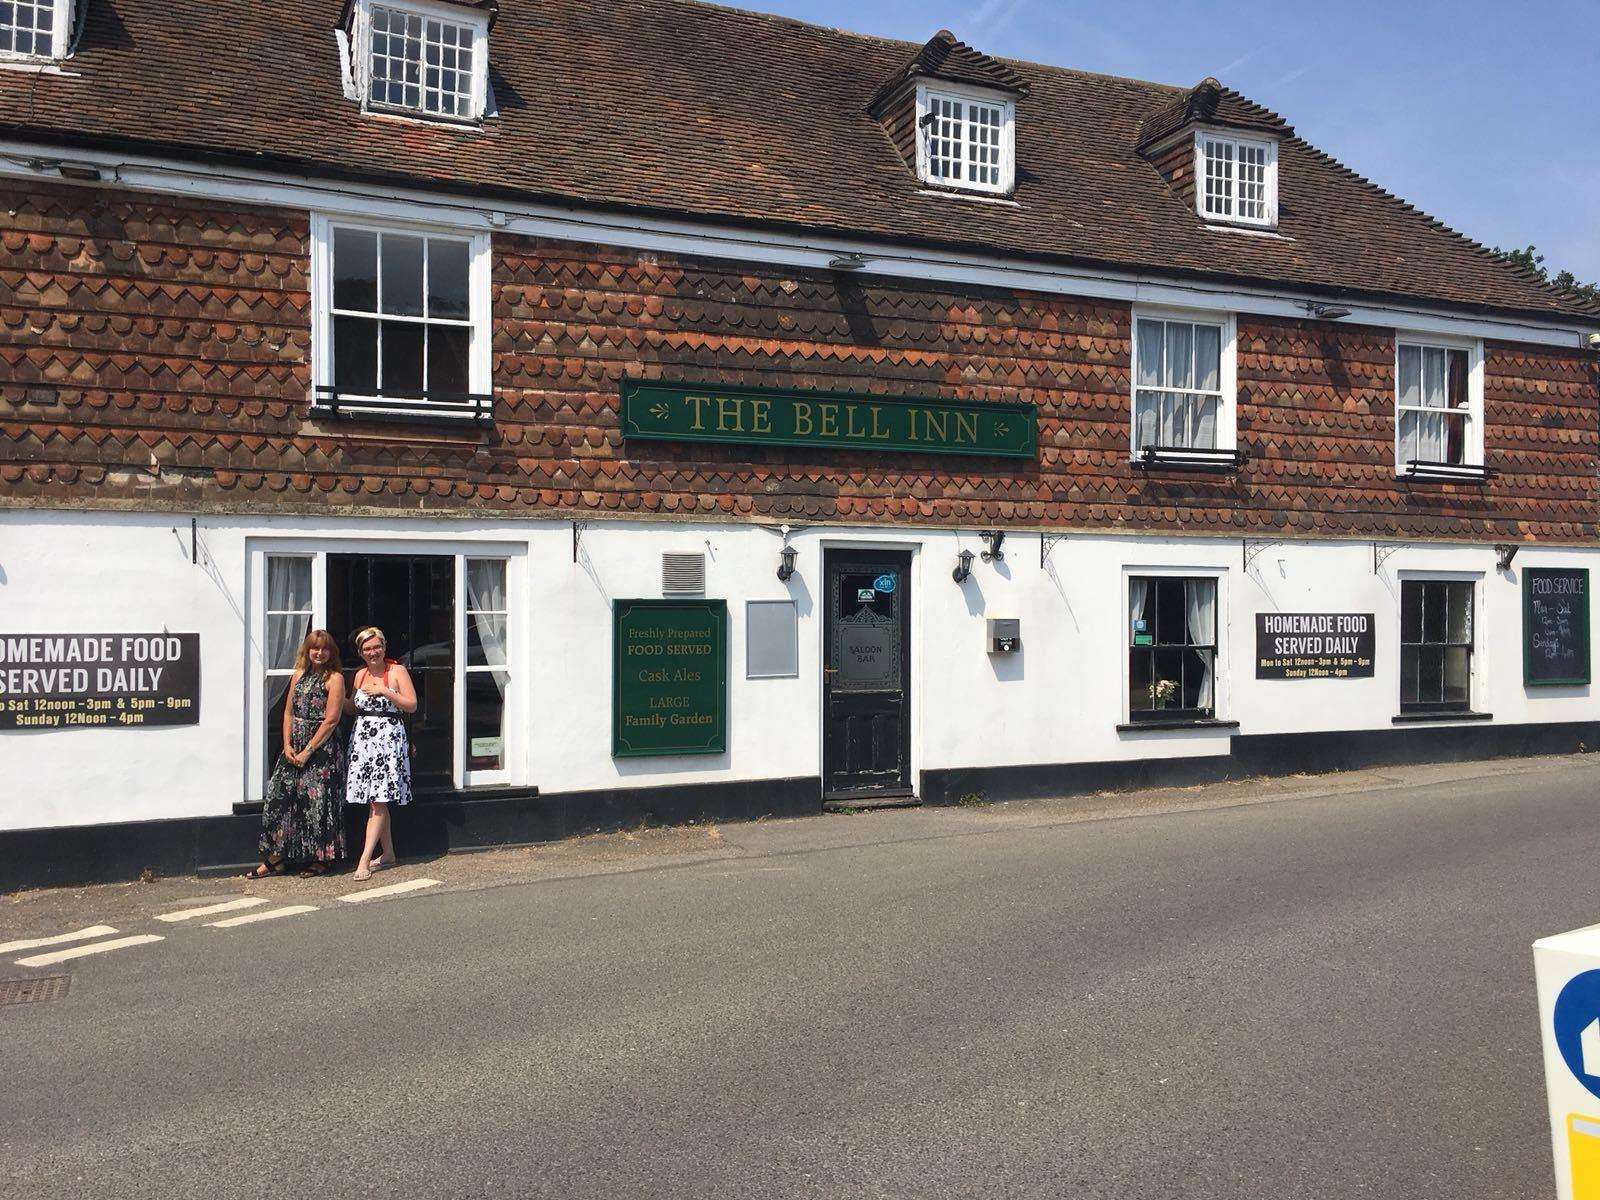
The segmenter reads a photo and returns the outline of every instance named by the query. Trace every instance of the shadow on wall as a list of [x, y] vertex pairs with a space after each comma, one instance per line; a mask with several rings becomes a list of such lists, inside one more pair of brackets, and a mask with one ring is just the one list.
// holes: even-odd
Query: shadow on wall
[[1025, 650], [1019, 647], [1016, 651], [1000, 653], [985, 653], [997, 682], [1009, 682], [1023, 680], [1025, 676], [1024, 663]]

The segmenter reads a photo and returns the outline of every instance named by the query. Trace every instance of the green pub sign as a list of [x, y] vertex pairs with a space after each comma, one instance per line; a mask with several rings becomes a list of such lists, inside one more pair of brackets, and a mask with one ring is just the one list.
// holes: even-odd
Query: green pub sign
[[613, 757], [723, 753], [727, 745], [727, 612], [725, 600], [641, 600], [615, 600], [613, 608]]
[[700, 442], [1033, 458], [1037, 451], [1036, 407], [1028, 403], [906, 399], [820, 391], [668, 384], [627, 380], [622, 382], [622, 426], [627, 439]]

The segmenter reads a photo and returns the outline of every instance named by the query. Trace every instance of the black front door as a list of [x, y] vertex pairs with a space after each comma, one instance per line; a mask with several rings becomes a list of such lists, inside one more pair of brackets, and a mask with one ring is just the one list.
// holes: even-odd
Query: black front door
[[910, 554], [901, 551], [826, 551], [827, 622], [824, 671], [824, 793], [829, 798], [911, 795], [909, 662], [910, 630]]
[[416, 788], [449, 788], [452, 778], [455, 652], [455, 604], [454, 559], [448, 556], [366, 555], [329, 554], [327, 562], [327, 612], [330, 633], [337, 639], [345, 662], [348, 684], [361, 662], [350, 636], [365, 626], [377, 626], [385, 632], [389, 656], [405, 665], [413, 680], [419, 707], [407, 723], [414, 750], [413, 777]]

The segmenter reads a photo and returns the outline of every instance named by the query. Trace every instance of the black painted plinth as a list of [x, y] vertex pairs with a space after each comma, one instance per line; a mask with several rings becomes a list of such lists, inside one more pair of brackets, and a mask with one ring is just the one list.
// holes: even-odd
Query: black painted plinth
[[[539, 842], [644, 825], [670, 825], [698, 821], [741, 821], [766, 816], [795, 816], [821, 812], [819, 777], [548, 794], [507, 789], [486, 794], [459, 793], [420, 797], [415, 803], [393, 810], [395, 835], [401, 855], [426, 855]], [[0, 892], [32, 887], [123, 881], [136, 878], [145, 870], [164, 875], [243, 869], [255, 861], [260, 818], [251, 812], [224, 816], [0, 832]], [[347, 809], [351, 836], [359, 838], [367, 811], [362, 805]]]
[[1101, 791], [1189, 785], [1265, 776], [1350, 770], [1376, 766], [1577, 753], [1600, 748], [1600, 721], [1547, 724], [1493, 725], [1404, 725], [1382, 730], [1233, 736], [1229, 755], [923, 771], [921, 795], [925, 804], [956, 804], [971, 797], [994, 801], [1072, 796]]

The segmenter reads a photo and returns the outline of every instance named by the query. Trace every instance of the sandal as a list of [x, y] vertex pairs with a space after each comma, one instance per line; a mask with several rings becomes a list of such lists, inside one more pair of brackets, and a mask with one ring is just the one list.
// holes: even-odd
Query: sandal
[[258, 880], [277, 875], [285, 874], [285, 868], [281, 861], [275, 865], [264, 859], [251, 871], [245, 873], [240, 877], [247, 880]]
[[306, 866], [298, 872], [299, 877], [304, 878], [318, 877], [326, 874], [329, 868], [326, 864], [320, 863], [313, 863]]
[[369, 868], [358, 867], [352, 875], [352, 879], [356, 881], [364, 881], [370, 879], [372, 873]]

